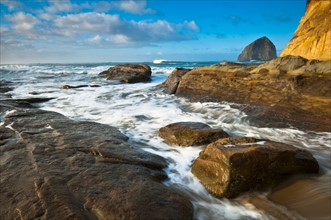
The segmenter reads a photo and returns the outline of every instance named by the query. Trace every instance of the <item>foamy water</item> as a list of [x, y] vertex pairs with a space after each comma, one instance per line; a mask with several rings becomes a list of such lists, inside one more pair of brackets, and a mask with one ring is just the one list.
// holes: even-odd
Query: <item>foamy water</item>
[[[11, 93], [14, 98], [43, 97], [53, 97], [57, 99], [40, 104], [41, 109], [56, 111], [76, 120], [88, 120], [110, 125], [118, 128], [129, 137], [132, 145], [163, 157], [168, 161], [169, 165], [166, 171], [170, 179], [163, 184], [178, 188], [191, 199], [195, 209], [195, 219], [267, 219], [271, 218], [262, 210], [258, 210], [251, 204], [240, 204], [234, 201], [225, 199], [217, 199], [209, 194], [190, 171], [192, 163], [203, 147], [191, 147], [183, 148], [166, 144], [158, 135], [158, 129], [170, 123], [185, 121], [203, 122], [214, 128], [221, 128], [233, 135], [247, 136], [267, 139], [290, 144], [311, 151], [317, 159], [325, 176], [331, 176], [330, 153], [331, 133], [323, 132], [305, 132], [291, 128], [282, 129], [272, 128], [259, 128], [250, 125], [246, 119], [246, 115], [228, 103], [198, 102], [191, 102], [185, 99], [166, 94], [155, 88], [158, 84], [162, 83], [175, 67], [195, 67], [201, 65], [209, 65], [213, 63], [150, 63], [152, 70], [152, 81], [148, 83], [128, 84], [119, 84], [107, 81], [97, 74], [116, 64], [105, 63], [101, 64], [59, 64], [37, 65], [0, 65], [0, 79], [12, 81], [16, 87]], [[60, 89], [65, 84], [70, 85], [100, 85], [100, 87], [87, 87], [75, 89]]]

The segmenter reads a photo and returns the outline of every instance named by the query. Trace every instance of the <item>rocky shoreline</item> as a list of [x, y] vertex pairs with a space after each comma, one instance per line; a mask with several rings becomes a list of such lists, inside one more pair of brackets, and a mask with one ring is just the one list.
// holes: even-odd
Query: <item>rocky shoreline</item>
[[223, 62], [216, 65], [197, 68], [183, 72], [175, 69], [163, 85], [165, 91], [171, 94], [188, 98], [192, 100], [205, 102], [210, 101], [222, 102], [223, 101], [243, 104], [242, 110], [248, 115], [247, 119], [254, 125], [265, 127], [295, 127], [302, 130], [321, 131], [331, 131], [331, 123], [330, 118], [331, 106], [330, 102], [331, 94], [331, 61], [326, 61], [308, 60], [301, 57], [289, 56], [273, 59], [263, 64], [257, 65], [249, 65], [227, 62]]
[[128, 138], [113, 127], [92, 122], [73, 121], [58, 113], [41, 110], [32, 106], [28, 100], [0, 101], [0, 117], [2, 126], [0, 126], [1, 177], [0, 188], [0, 201], [7, 201], [0, 206], [1, 219], [161, 219], [192, 219], [193, 215], [192, 203], [178, 192], [162, 184], [167, 177], [163, 170], [167, 165], [166, 161], [160, 157], [141, 150], [127, 143]]

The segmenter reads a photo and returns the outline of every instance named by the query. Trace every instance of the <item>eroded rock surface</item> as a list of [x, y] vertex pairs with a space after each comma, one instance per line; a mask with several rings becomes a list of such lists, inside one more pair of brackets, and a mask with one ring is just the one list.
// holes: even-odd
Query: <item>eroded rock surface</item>
[[282, 52], [280, 56], [282, 57], [288, 55], [300, 56], [304, 57], [308, 59], [329, 60], [331, 59], [331, 31], [330, 27], [331, 21], [331, 1], [327, 0], [311, 0], [306, 2], [308, 3], [305, 14], [302, 18], [298, 27], [294, 34], [293, 38], [291, 40]]
[[319, 169], [319, 165], [313, 156], [307, 151], [299, 149], [289, 145], [270, 141], [260, 144], [248, 144], [229, 146], [213, 143], [207, 146], [205, 150], [200, 153], [199, 157], [195, 160], [192, 168], [192, 172], [206, 188], [209, 192], [218, 197], [226, 197], [230, 198], [235, 197], [245, 192], [252, 190], [263, 190], [274, 186], [285, 180], [291, 175], [299, 173], [318, 173]]
[[1, 167], [0, 196], [0, 219], [7, 219], [192, 219], [192, 204], [177, 192], [165, 186], [160, 182], [168, 178], [162, 170], [167, 166], [163, 158], [138, 149], [128, 144], [126, 136], [120, 133], [117, 129], [106, 125], [90, 122], [72, 121], [60, 114], [41, 110], [34, 108], [17, 108], [8, 103], [0, 103], [0, 119], [4, 124], [0, 126], [0, 162]]
[[171, 124], [164, 127], [160, 128], [159, 132], [159, 136], [165, 140], [168, 144], [172, 144], [182, 146], [189, 146], [207, 144], [217, 140], [221, 138], [225, 138], [229, 136], [227, 133], [220, 129], [213, 129], [209, 126], [203, 123], [195, 122], [179, 122]]
[[105, 75], [107, 80], [118, 80], [124, 83], [130, 83], [147, 82], [151, 80], [151, 69], [148, 65], [144, 64], [121, 64], [110, 68], [107, 70], [100, 73], [100, 75]]
[[220, 102], [224, 101], [241, 104], [247, 104], [242, 107], [244, 111], [248, 114], [248, 118], [253, 125], [259, 126], [286, 127], [293, 126], [303, 130], [326, 131], [330, 131], [331, 127], [330, 115], [331, 109], [331, 61], [325, 61], [307, 60], [301, 57], [287, 56], [272, 60], [260, 65], [247, 65], [231, 63], [223, 63], [216, 65], [196, 68], [188, 72], [181, 78], [176, 91], [176, 95], [186, 97], [196, 101], [216, 101]]

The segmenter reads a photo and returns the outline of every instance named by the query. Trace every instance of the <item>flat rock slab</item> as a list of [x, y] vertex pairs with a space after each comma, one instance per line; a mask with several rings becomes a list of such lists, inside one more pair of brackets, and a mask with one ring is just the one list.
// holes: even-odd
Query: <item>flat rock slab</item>
[[199, 157], [195, 160], [192, 168], [192, 172], [206, 188], [209, 192], [218, 197], [226, 197], [230, 198], [235, 197], [245, 192], [253, 190], [263, 190], [268, 189], [285, 180], [292, 175], [302, 173], [318, 173], [319, 166], [315, 158], [307, 151], [285, 144], [271, 141], [267, 141], [262, 144], [253, 143], [229, 146], [213, 143], [207, 146], [205, 150], [200, 153]]
[[105, 75], [107, 80], [118, 80], [123, 83], [130, 83], [147, 82], [151, 80], [151, 67], [145, 64], [121, 64], [110, 68], [107, 70], [100, 73], [100, 75]]
[[248, 115], [249, 122], [255, 126], [268, 127], [295, 127], [301, 130], [322, 131], [330, 132], [330, 117], [331, 107], [330, 103], [331, 93], [331, 61], [325, 61], [307, 60], [301, 57], [288, 56], [275, 59], [260, 65], [242, 65], [223, 62], [217, 65], [201, 67], [193, 69], [182, 76], [175, 91], [177, 96], [185, 97], [195, 101], [201, 101], [205, 102], [210, 101], [222, 102], [224, 101], [232, 103], [243, 104], [240, 108]]
[[159, 136], [164, 139], [166, 143], [171, 144], [182, 146], [188, 146], [208, 144], [221, 138], [225, 138], [229, 136], [228, 134], [221, 129], [213, 129], [209, 126], [203, 123], [197, 122], [180, 122], [174, 123], [161, 128], [159, 131]]
[[92, 122], [73, 121], [60, 114], [32, 108], [28, 109], [13, 107], [9, 104], [0, 103], [0, 119], [3, 124], [0, 128], [0, 162], [1, 167], [0, 186], [0, 219], [192, 219], [193, 211], [192, 204], [177, 192], [161, 184], [167, 177], [162, 170], [167, 165], [164, 159], [134, 147], [127, 143], [128, 138], [119, 131], [113, 127]]

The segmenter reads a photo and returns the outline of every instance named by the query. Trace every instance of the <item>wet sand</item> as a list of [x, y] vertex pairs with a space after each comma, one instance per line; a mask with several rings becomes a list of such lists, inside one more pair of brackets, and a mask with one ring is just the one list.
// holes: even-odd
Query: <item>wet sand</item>
[[331, 176], [329, 175], [322, 175], [324, 176], [301, 179], [292, 181], [292, 183], [286, 186], [281, 187], [273, 192], [268, 196], [270, 200], [274, 202], [287, 207], [307, 219], [318, 220], [329, 220], [331, 217], [331, 184], [330, 186]]

